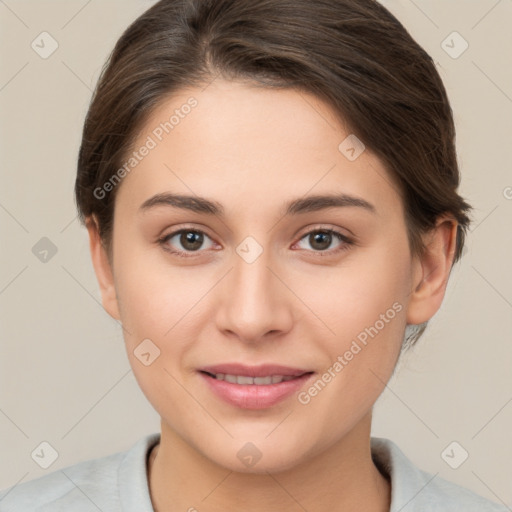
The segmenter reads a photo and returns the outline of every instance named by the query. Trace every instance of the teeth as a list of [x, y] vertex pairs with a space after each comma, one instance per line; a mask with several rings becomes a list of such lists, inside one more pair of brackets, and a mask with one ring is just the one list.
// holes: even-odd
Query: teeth
[[294, 378], [294, 376], [288, 376], [276, 375], [261, 377], [239, 376], [219, 373], [214, 375], [217, 380], [224, 380], [230, 383], [246, 385], [267, 385], [279, 383], [284, 381], [288, 381]]
[[[259, 385], [267, 385], [272, 384], [272, 376], [269, 376], [265, 377], [255, 377], [253, 380], [254, 384]], [[276, 383], [280, 381], [278, 379], [278, 381]], [[280, 376], [275, 376], [278, 377]]]

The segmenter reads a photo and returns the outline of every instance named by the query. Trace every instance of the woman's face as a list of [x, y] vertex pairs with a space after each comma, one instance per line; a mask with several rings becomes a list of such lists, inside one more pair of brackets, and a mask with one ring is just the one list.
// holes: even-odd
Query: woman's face
[[[128, 356], [139, 385], [162, 419], [162, 428], [178, 435], [201, 454], [223, 466], [240, 472], [287, 469], [329, 448], [368, 419], [372, 407], [393, 372], [403, 338], [409, 301], [418, 270], [409, 250], [403, 207], [398, 192], [381, 162], [337, 122], [330, 108], [312, 95], [289, 90], [272, 90], [218, 79], [204, 89], [190, 89], [174, 96], [154, 111], [135, 143], [136, 155], [117, 191], [113, 236], [113, 271], [116, 299], [108, 312], [122, 321]], [[204, 371], [254, 377], [255, 366], [262, 380], [229, 382], [209, 376]], [[249, 368], [222, 368], [222, 365], [244, 365]], [[170, 194], [188, 197], [173, 201]]]

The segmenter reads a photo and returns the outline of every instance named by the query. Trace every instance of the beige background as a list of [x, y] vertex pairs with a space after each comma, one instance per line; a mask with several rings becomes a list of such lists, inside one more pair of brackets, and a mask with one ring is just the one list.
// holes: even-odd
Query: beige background
[[[0, 141], [0, 226], [2, 235], [0, 269], [1, 344], [0, 349], [0, 489], [74, 463], [129, 448], [140, 436], [159, 430], [159, 419], [137, 386], [127, 360], [119, 326], [102, 310], [99, 292], [90, 261], [85, 229], [78, 224], [73, 198], [76, 159], [85, 112], [105, 58], [125, 27], [154, 2], [138, 0], [24, 1], [0, 0]], [[453, 272], [446, 299], [417, 348], [401, 362], [400, 368], [375, 407], [373, 435], [391, 438], [421, 468], [463, 485], [490, 499], [512, 505], [512, 274], [510, 267], [512, 248], [512, 165], [510, 151], [512, 128], [512, 2], [508, 0], [382, 0], [438, 64], [450, 96], [457, 124], [460, 161], [463, 176], [462, 193], [475, 207], [475, 220], [463, 260]], [[43, 441], [49, 442], [60, 455], [46, 471], [32, 460], [31, 453]], [[42, 31], [48, 31], [60, 46], [48, 59], [42, 59], [30, 46]], [[450, 468], [440, 454], [454, 440], [470, 454], [458, 469]], [[455, 60], [445, 52], [441, 43], [455, 30], [469, 43], [469, 48]], [[31, 250], [42, 237], [50, 238], [58, 252], [44, 264]], [[457, 51], [462, 40], [450, 38], [446, 41]]]

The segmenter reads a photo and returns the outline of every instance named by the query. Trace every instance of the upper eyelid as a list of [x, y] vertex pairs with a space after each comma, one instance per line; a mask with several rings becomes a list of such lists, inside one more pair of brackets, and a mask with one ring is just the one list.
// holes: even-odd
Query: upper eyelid
[[[334, 234], [339, 234], [339, 235], [348, 239], [355, 239], [356, 237], [352, 234], [347, 235], [342, 232], [343, 230], [349, 231], [348, 229], [339, 227], [332, 225], [326, 225], [318, 224], [316, 225], [310, 226], [301, 234], [299, 239], [301, 239], [312, 232], [323, 231], [334, 232]], [[300, 235], [295, 235], [298, 236]]]

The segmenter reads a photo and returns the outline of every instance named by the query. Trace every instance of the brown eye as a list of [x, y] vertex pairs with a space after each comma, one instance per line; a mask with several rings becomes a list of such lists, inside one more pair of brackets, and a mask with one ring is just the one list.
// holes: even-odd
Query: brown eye
[[202, 244], [204, 239], [203, 234], [198, 232], [192, 231], [183, 231], [180, 236], [179, 241], [185, 249], [185, 250], [189, 250], [194, 251], [200, 248]]
[[206, 240], [210, 240], [210, 246], [205, 248], [211, 248], [213, 245], [210, 238], [202, 231], [190, 229], [182, 229], [165, 236], [159, 240], [160, 243], [167, 251], [181, 255], [187, 256], [186, 252], [200, 252]]
[[[309, 251], [320, 253], [324, 252], [329, 253], [335, 253], [342, 250], [347, 249], [353, 244], [352, 240], [337, 231], [329, 229], [316, 229], [304, 235], [299, 243], [305, 240], [307, 241], [311, 248], [312, 249], [305, 248]], [[334, 248], [330, 248], [334, 241], [339, 242]]]
[[332, 241], [332, 234], [327, 232], [315, 232], [309, 234], [309, 241], [312, 247], [317, 250], [324, 250], [328, 249]]

